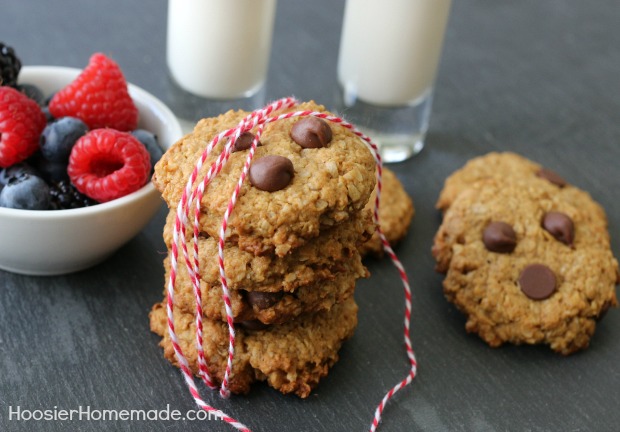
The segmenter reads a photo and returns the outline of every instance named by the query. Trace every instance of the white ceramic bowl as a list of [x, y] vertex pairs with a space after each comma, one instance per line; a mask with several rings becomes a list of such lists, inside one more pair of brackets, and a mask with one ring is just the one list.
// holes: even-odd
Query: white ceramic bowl
[[[78, 209], [46, 211], [19, 210], [0, 207], [0, 268], [13, 272], [31, 275], [55, 275], [73, 272], [87, 268], [101, 262], [141, 231], [163, 203], [159, 193], [150, 182], [139, 190], [124, 197], [105, 203]], [[160, 101], [148, 92], [130, 84], [129, 91], [139, 111], [139, 127], [157, 134], [161, 146], [166, 149], [182, 136], [181, 128], [174, 114]], [[21, 69], [19, 82], [36, 84], [47, 95], [60, 89], [70, 82], [80, 73], [79, 69], [60, 67], [32, 66]]]

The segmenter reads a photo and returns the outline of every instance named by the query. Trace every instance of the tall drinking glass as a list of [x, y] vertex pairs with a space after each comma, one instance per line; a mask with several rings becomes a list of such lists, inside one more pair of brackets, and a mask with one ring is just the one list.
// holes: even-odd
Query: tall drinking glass
[[441, 55], [443, 40], [452, 0], [347, 0], [344, 16], [338, 64], [338, 78], [340, 91], [337, 109], [349, 120], [353, 122], [376, 141], [386, 162], [396, 162], [404, 160], [417, 153], [423, 148], [430, 117], [434, 84]]
[[264, 103], [264, 90], [270, 54], [276, 5], [276, 0], [168, 0], [167, 62], [172, 82], [172, 106], [179, 117], [192, 121], [203, 117], [216, 115], [231, 109], [255, 109]]

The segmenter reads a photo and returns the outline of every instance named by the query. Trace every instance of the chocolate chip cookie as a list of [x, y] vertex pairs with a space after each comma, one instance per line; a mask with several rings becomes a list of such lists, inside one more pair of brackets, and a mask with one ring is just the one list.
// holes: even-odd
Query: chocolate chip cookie
[[[241, 189], [236, 206], [229, 220], [227, 238], [241, 249], [257, 255], [273, 252], [279, 256], [284, 256], [324, 230], [343, 222], [364, 208], [375, 185], [374, 160], [366, 145], [348, 129], [316, 118], [304, 117], [278, 121], [266, 126], [249, 172], [249, 179]], [[218, 117], [200, 120], [192, 133], [188, 134], [167, 151], [155, 167], [153, 182], [171, 208], [176, 208], [195, 163], [215, 135], [236, 125], [249, 113], [241, 111], [230, 111]], [[202, 201], [203, 210], [200, 219], [200, 228], [213, 238], [218, 236], [223, 216], [247, 157], [246, 145], [240, 145], [241, 150], [232, 153], [226, 166], [207, 188]], [[201, 172], [203, 176], [222, 150], [222, 141], [207, 159]], [[308, 102], [288, 110], [302, 110], [325, 111], [323, 106]]]
[[455, 195], [445, 213], [443, 222], [436, 235], [432, 252], [437, 261], [438, 271], [447, 273], [443, 283], [445, 296], [467, 315], [466, 331], [476, 333], [491, 346], [498, 346], [505, 342], [549, 345], [555, 351], [568, 354], [588, 346], [598, 320], [609, 307], [617, 304], [615, 286], [618, 280], [618, 264], [610, 249], [609, 237], [604, 220], [599, 220], [598, 207], [587, 194], [571, 194], [571, 201], [555, 187], [537, 181], [523, 182], [521, 178], [513, 182], [508, 179], [498, 180], [491, 177], [486, 180], [472, 183]]
[[[379, 209], [379, 221], [383, 232], [391, 246], [394, 246], [403, 239], [406, 235], [415, 212], [412, 200], [395, 174], [384, 166], [382, 177], [382, 188], [381, 201]], [[378, 256], [383, 256], [383, 247], [379, 236], [376, 231], [367, 242], [361, 244], [360, 249], [361, 255], [372, 254]], [[372, 194], [365, 208], [370, 212], [374, 211], [376, 195], [376, 188]]]
[[509, 152], [493, 152], [470, 160], [461, 168], [447, 178], [436, 204], [437, 209], [445, 211], [461, 192], [477, 181], [487, 179], [494, 179], [498, 181], [508, 180], [512, 182], [522, 182], [522, 187], [526, 188], [535, 183], [539, 187], [546, 187], [562, 197], [566, 201], [578, 206], [584, 202], [588, 202], [591, 223], [602, 223], [606, 228], [607, 220], [604, 209], [597, 203], [593, 201], [588, 193], [570, 184], [558, 173], [548, 168], [542, 166], [517, 154]]
[[[292, 291], [251, 291], [243, 289], [229, 289], [232, 315], [236, 323], [244, 323], [280, 324], [291, 320], [300, 315], [331, 309], [334, 305], [344, 301], [353, 295], [358, 276], [348, 268], [348, 263], [344, 262], [341, 272], [334, 274], [331, 278], [300, 286]], [[203, 315], [209, 319], [226, 321], [226, 314], [222, 297], [221, 282], [206, 282], [201, 279], [200, 284], [202, 296]], [[190, 313], [195, 312], [195, 293], [184, 261], [181, 257], [177, 267], [175, 291], [175, 305], [181, 312]], [[170, 255], [164, 261], [166, 287], [170, 274]]]
[[[367, 271], [362, 263], [358, 248], [361, 242], [369, 238], [375, 230], [370, 211], [363, 211], [340, 224], [325, 230], [317, 237], [309, 240], [283, 257], [272, 254], [255, 255], [240, 249], [233, 244], [227, 243], [224, 250], [227, 277], [230, 288], [251, 291], [276, 292], [291, 292], [302, 286], [332, 279], [345, 270], [357, 278], [367, 277]], [[198, 244], [200, 263], [200, 276], [207, 284], [214, 285], [220, 282], [217, 241], [204, 233], [199, 236]], [[175, 212], [170, 210], [164, 229], [163, 239], [169, 248], [172, 243], [175, 218]], [[186, 242], [188, 250], [193, 250], [192, 233], [188, 232]]]
[[[230, 390], [234, 393], [247, 393], [254, 381], [265, 381], [272, 387], [284, 393], [294, 393], [303, 398], [307, 397], [322, 377], [326, 376], [329, 369], [338, 359], [338, 351], [344, 341], [352, 336], [357, 323], [357, 306], [352, 298], [336, 305], [330, 310], [302, 316], [285, 324], [254, 330], [237, 325], [236, 332], [235, 353], [230, 381]], [[216, 381], [221, 382], [226, 368], [228, 339], [228, 328], [224, 322], [205, 319], [203, 325], [204, 340], [203, 345], [209, 372]], [[175, 327], [180, 345], [194, 374], [198, 373], [197, 354], [195, 343], [195, 319], [193, 314], [175, 311], [174, 316]], [[163, 338], [160, 344], [164, 351], [164, 355], [169, 361], [178, 366], [172, 344], [169, 338], [165, 303], [157, 303], [150, 312], [150, 322], [151, 330]]]

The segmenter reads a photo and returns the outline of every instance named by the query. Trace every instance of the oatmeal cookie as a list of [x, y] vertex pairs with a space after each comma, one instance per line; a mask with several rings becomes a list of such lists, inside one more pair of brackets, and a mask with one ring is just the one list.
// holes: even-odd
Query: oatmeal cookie
[[581, 198], [578, 203], [567, 201], [559, 191], [535, 181], [525, 187], [523, 182], [497, 181], [492, 179], [471, 184], [456, 197], [444, 215], [444, 220], [435, 237], [433, 249], [438, 271], [447, 273], [443, 284], [445, 296], [467, 315], [466, 331], [477, 333], [492, 347], [505, 343], [549, 344], [554, 351], [567, 354], [587, 347], [598, 320], [609, 307], [617, 305], [615, 288], [618, 278], [618, 264], [611, 251], [609, 237], [603, 222], [596, 221], [598, 205], [585, 195], [573, 195]]
[[479, 180], [492, 179], [499, 181], [508, 180], [512, 182], [522, 182], [521, 187], [526, 188], [533, 184], [538, 188], [545, 187], [559, 195], [566, 201], [578, 206], [583, 202], [589, 202], [589, 214], [593, 223], [602, 223], [606, 228], [607, 220], [604, 209], [597, 203], [593, 201], [588, 193], [570, 184], [559, 174], [554, 171], [544, 167], [517, 154], [509, 152], [493, 152], [470, 160], [460, 169], [456, 171], [445, 180], [444, 187], [435, 206], [444, 212], [462, 191], [466, 189], [472, 184]]
[[[344, 301], [353, 295], [357, 275], [345, 267], [342, 272], [335, 274], [332, 278], [301, 286], [292, 292], [277, 291], [273, 292], [255, 291], [250, 291], [242, 289], [229, 289], [232, 313], [236, 322], [245, 322], [257, 320], [265, 324], [280, 324], [291, 320], [300, 315], [331, 309], [334, 305]], [[180, 257], [177, 272], [175, 288], [175, 305], [178, 310], [192, 314], [195, 310], [195, 297], [193, 287], [184, 260]], [[204, 316], [210, 319], [226, 321], [226, 314], [222, 297], [221, 282], [208, 283], [201, 279], [202, 304]], [[166, 286], [170, 273], [170, 255], [164, 262]]]
[[[277, 121], [266, 126], [249, 173], [248, 179], [241, 189], [236, 206], [229, 220], [227, 238], [241, 249], [257, 255], [274, 252], [281, 257], [318, 235], [323, 230], [343, 222], [364, 208], [375, 185], [375, 162], [366, 145], [348, 129], [313, 118], [306, 117]], [[170, 148], [156, 165], [153, 182], [171, 208], [176, 208], [195, 163], [212, 138], [218, 133], [237, 125], [249, 113], [241, 111], [230, 111], [218, 117], [200, 120], [193, 131]], [[217, 237], [225, 210], [237, 182], [247, 155], [246, 145], [240, 145], [238, 151], [232, 153], [228, 163], [208, 187], [202, 201], [203, 210], [200, 219], [200, 228], [212, 237]], [[289, 111], [306, 110], [325, 111], [324, 107], [310, 102], [294, 107]], [[203, 175], [224, 147], [221, 142], [205, 163], [202, 171]]]
[[[284, 324], [270, 326], [264, 329], [252, 330], [237, 325], [236, 333], [235, 354], [230, 382], [230, 390], [234, 393], [247, 393], [254, 381], [266, 381], [269, 385], [283, 393], [294, 393], [303, 398], [307, 397], [322, 377], [326, 376], [330, 367], [338, 360], [338, 352], [343, 342], [353, 335], [357, 322], [357, 306], [352, 297], [344, 302], [335, 306], [330, 310], [300, 317], [296, 320]], [[226, 324], [220, 321], [203, 320], [203, 345], [209, 372], [214, 379], [220, 383], [223, 378], [227, 361], [228, 331]], [[194, 315], [175, 311], [174, 316], [175, 327], [180, 345], [194, 374], [198, 373], [197, 354], [195, 346], [195, 324]], [[160, 344], [164, 351], [164, 356], [172, 363], [178, 366], [173, 348], [168, 333], [165, 303], [157, 303], [150, 313], [151, 330], [163, 338]]]
[[[405, 190], [402, 184], [391, 170], [384, 167], [382, 178], [382, 188], [381, 201], [379, 211], [379, 220], [383, 232], [391, 246], [394, 246], [403, 239], [406, 235], [415, 212], [412, 199]], [[374, 232], [370, 240], [361, 244], [360, 251], [362, 255], [373, 254], [377, 256], [383, 256], [383, 247], [378, 233]], [[376, 192], [375, 188], [365, 208], [370, 212], [374, 211]]]
[[[251, 291], [276, 292], [284, 291], [291, 292], [302, 286], [313, 284], [332, 279], [345, 270], [356, 277], [367, 277], [368, 273], [362, 262], [358, 249], [360, 242], [370, 237], [374, 231], [374, 226], [370, 212], [362, 211], [345, 222], [324, 231], [317, 237], [310, 240], [283, 257], [279, 257], [274, 254], [255, 255], [240, 249], [233, 244], [227, 243], [224, 249], [225, 265], [230, 288]], [[199, 237], [198, 244], [200, 263], [200, 276], [208, 285], [219, 284], [220, 278], [218, 263], [218, 248], [216, 240], [204, 233]], [[169, 248], [172, 243], [175, 218], [175, 212], [170, 210], [164, 230], [164, 241]], [[192, 235], [188, 232], [187, 248], [191, 251], [193, 247]]]

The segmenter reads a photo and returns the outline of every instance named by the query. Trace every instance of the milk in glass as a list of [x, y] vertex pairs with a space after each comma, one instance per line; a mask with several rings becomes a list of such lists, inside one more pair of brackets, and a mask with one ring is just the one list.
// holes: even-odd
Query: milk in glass
[[276, 0], [169, 0], [167, 44], [167, 62], [172, 79], [184, 90], [196, 96], [214, 99], [231, 99], [247, 97], [257, 92], [264, 84], [268, 67], [276, 4]]
[[394, 154], [387, 159], [404, 158], [421, 149], [428, 124], [433, 88], [441, 53], [451, 0], [347, 0], [344, 16], [338, 65], [338, 78], [342, 93], [342, 108], [344, 113], [374, 134], [385, 148], [405, 145], [413, 148], [400, 151], [400, 155]]

